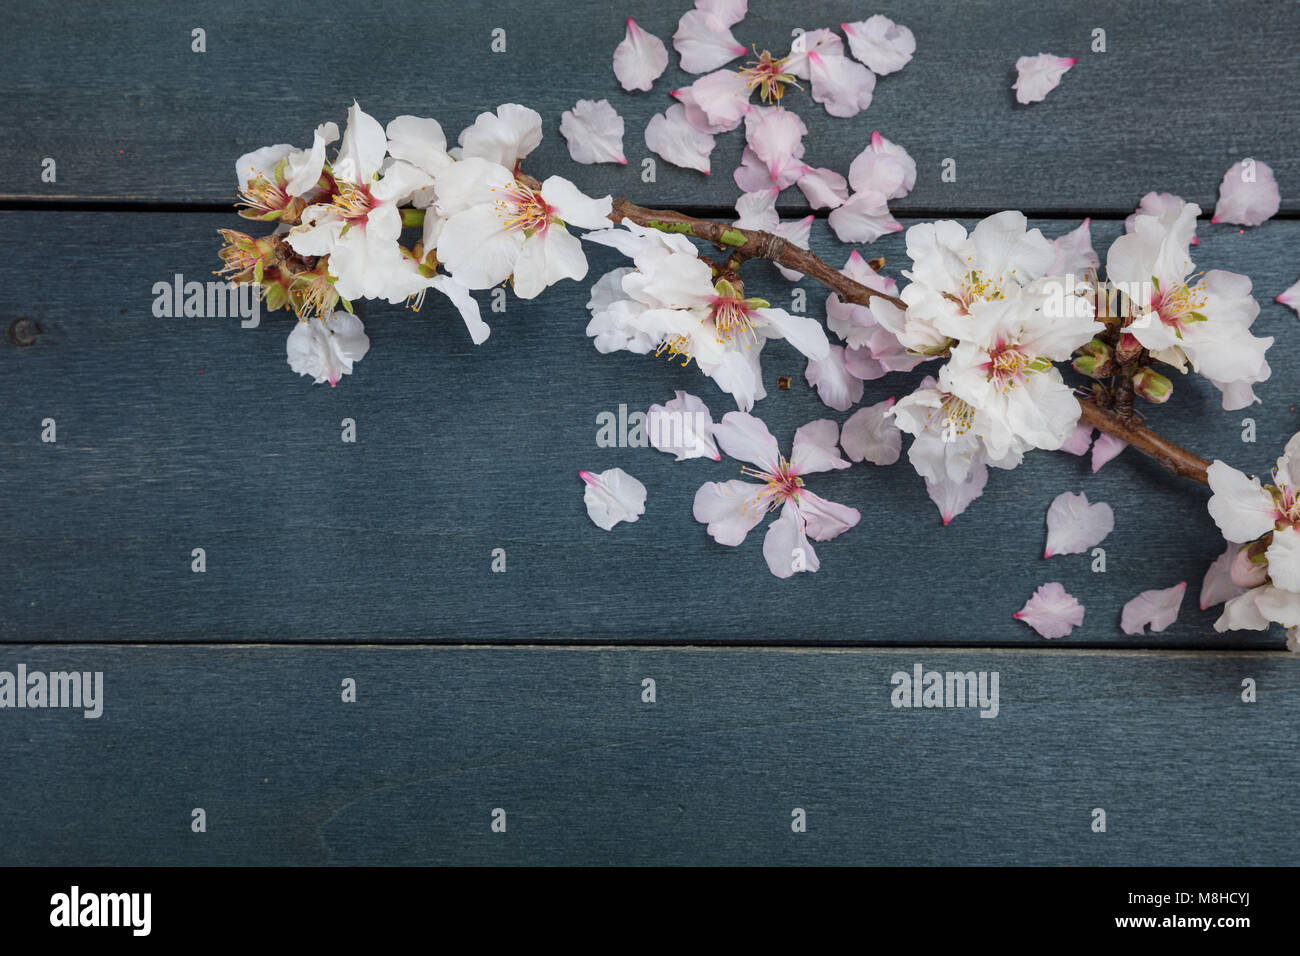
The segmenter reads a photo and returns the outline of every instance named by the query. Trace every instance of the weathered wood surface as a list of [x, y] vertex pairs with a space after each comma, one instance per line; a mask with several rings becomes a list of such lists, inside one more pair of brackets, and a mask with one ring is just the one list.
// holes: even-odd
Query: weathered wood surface
[[[0, 258], [9, 263], [6, 316], [19, 308], [42, 327], [34, 345], [0, 347], [1, 466], [0, 637], [9, 640], [364, 640], [823, 643], [1025, 645], [1043, 640], [1011, 617], [1040, 584], [1058, 579], [1085, 604], [1088, 616], [1068, 641], [1084, 645], [1279, 647], [1280, 633], [1213, 634], [1214, 613], [1196, 607], [1201, 575], [1224, 546], [1204, 507], [1207, 493], [1129, 450], [1094, 476], [1084, 458], [1036, 452], [1016, 472], [993, 472], [985, 495], [945, 528], [911, 465], [863, 466], [810, 479], [816, 492], [863, 510], [861, 526], [818, 549], [822, 570], [778, 582], [765, 570], [760, 529], [738, 549], [714, 544], [690, 513], [700, 483], [739, 476], [738, 462], [677, 461], [651, 448], [598, 448], [598, 413], [643, 410], [683, 387], [703, 396], [717, 418], [734, 405], [697, 371], [647, 356], [597, 354], [584, 334], [589, 283], [562, 283], [534, 302], [511, 301], [486, 344], [475, 349], [446, 301], [432, 296], [419, 315], [379, 303], [362, 304], [372, 351], [334, 390], [295, 376], [285, 362], [286, 313], [266, 314], [257, 329], [241, 329], [237, 319], [155, 318], [152, 287], [178, 273], [201, 280], [216, 262], [214, 229], [229, 220], [209, 214], [8, 213], [0, 216]], [[1181, 377], [1173, 401], [1150, 412], [1158, 429], [1204, 455], [1264, 473], [1298, 423], [1291, 393], [1297, 372], [1293, 314], [1270, 299], [1288, 283], [1300, 224], [1279, 221], [1255, 230], [1205, 228], [1197, 262], [1254, 275], [1264, 307], [1257, 328], [1279, 338], [1261, 405], [1246, 413], [1222, 412], [1207, 382]], [[1042, 558], [1046, 506], [1066, 489], [1112, 504], [1118, 527], [1106, 540], [1107, 571], [1093, 574], [1089, 554]], [[803, 379], [804, 359], [782, 341], [763, 353], [768, 390], [759, 410], [782, 444], [807, 420], [848, 417], [824, 406]], [[577, 471], [623, 466], [650, 488], [647, 514], [606, 533], [588, 521]], [[1119, 632], [1119, 608], [1139, 590], [1189, 582], [1180, 620], [1162, 634], [1131, 638]], [[866, 402], [906, 393], [924, 370], [868, 383]], [[784, 301], [788, 284], [758, 263], [749, 290]], [[903, 260], [901, 236], [871, 246], [894, 275]], [[612, 250], [591, 249], [592, 277], [621, 263]], [[829, 258], [844, 255], [819, 222], [814, 246]], [[1103, 250], [1121, 226], [1097, 222], [1094, 241]], [[71, 251], [72, 274], [54, 278], [48, 267]], [[1246, 414], [1258, 421], [1256, 445], [1240, 441]], [[824, 315], [824, 296], [807, 282], [809, 311]], [[207, 573], [191, 572], [191, 550], [206, 549]], [[341, 442], [342, 419], [356, 420], [357, 443]], [[45, 418], [57, 421], [57, 444], [41, 443]], [[506, 550], [506, 573], [491, 572], [494, 548]], [[1046, 235], [1059, 235], [1075, 223], [1042, 222]], [[794, 377], [790, 391], [775, 387], [779, 375]]]
[[[1264, 653], [896, 650], [327, 648], [189, 648], [9, 646], [0, 648], [0, 668], [103, 671], [105, 704], [98, 720], [65, 710], [0, 711], [0, 864], [450, 863], [1215, 864], [1296, 864], [1294, 796], [1298, 780], [1290, 729], [1300, 717], [1300, 670], [1282, 655]], [[976, 710], [893, 708], [891, 675], [925, 670], [998, 672], [999, 715], [984, 720]], [[341, 703], [339, 686], [348, 676], [358, 682], [356, 703]], [[191, 832], [193, 809], [206, 811], [207, 832]], [[791, 831], [793, 809], [806, 810], [807, 832]], [[1240, 699], [1245, 678], [1257, 682], [1257, 703]], [[655, 680], [656, 703], [642, 703], [643, 679]], [[506, 812], [506, 833], [490, 830], [495, 808]], [[1097, 807], [1106, 812], [1106, 833], [1091, 829]]]
[[[629, 15], [668, 42], [688, 4], [576, 0], [554, 7], [516, 0], [481, 8], [455, 3], [314, 4], [311, 18], [268, 22], [265, 4], [242, 1], [194, 7], [153, 0], [125, 5], [74, 0], [57, 8], [34, 2], [9, 4], [0, 45], [0, 91], [7, 131], [0, 144], [0, 198], [225, 203], [231, 199], [233, 159], [246, 150], [276, 142], [306, 143], [316, 122], [343, 118], [354, 97], [382, 121], [403, 113], [436, 116], [453, 136], [481, 111], [512, 100], [532, 106], [545, 116], [547, 138], [531, 160], [534, 171], [573, 170], [558, 132], [559, 114], [582, 98], [608, 98], [626, 119], [628, 168], [585, 167], [579, 180], [595, 192], [624, 193], [639, 201], [721, 206], [739, 193], [729, 178], [742, 150], [740, 134], [720, 137], [711, 178], [661, 164], [657, 184], [641, 183], [642, 133], [650, 116], [672, 104], [667, 92], [693, 79], [672, 62], [651, 93], [624, 93], [612, 73], [611, 58]], [[844, 171], [875, 128], [908, 148], [921, 166], [916, 189], [896, 209], [979, 213], [1004, 208], [1125, 213], [1151, 188], [1172, 191], [1212, 209], [1220, 176], [1234, 162], [1249, 154], [1274, 166], [1288, 211], [1300, 211], [1300, 131], [1293, 119], [1300, 88], [1293, 43], [1300, 32], [1300, 3], [1107, 2], [1064, 4], [980, 0], [869, 4], [840, 0], [793, 3], [755, 0], [734, 35], [744, 44], [784, 54], [795, 26], [812, 29], [884, 13], [914, 30], [919, 50], [907, 68], [880, 80], [870, 109], [851, 120], [834, 119], [797, 89], [788, 100], [808, 124], [809, 161]], [[1019, 107], [1011, 91], [1017, 57], [1043, 52], [1080, 59], [1045, 103]], [[956, 184], [939, 180], [945, 157], [959, 164]], [[57, 183], [41, 182], [41, 161], [57, 160]], [[194, 28], [205, 29], [207, 53], [191, 52]], [[506, 52], [492, 53], [492, 30], [506, 30]], [[1106, 32], [1106, 53], [1090, 52], [1097, 28]], [[790, 209], [803, 202], [791, 189]]]

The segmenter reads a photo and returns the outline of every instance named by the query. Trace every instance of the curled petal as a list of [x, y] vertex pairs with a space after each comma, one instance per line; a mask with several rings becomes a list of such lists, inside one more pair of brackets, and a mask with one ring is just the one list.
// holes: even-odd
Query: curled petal
[[1016, 63], [1018, 78], [1012, 89], [1016, 91], [1016, 98], [1019, 103], [1026, 104], [1042, 101], [1050, 91], [1058, 86], [1063, 75], [1067, 71], [1078, 61], [1074, 58], [1065, 58], [1043, 53], [1036, 56], [1021, 56]]
[[613, 58], [613, 70], [623, 89], [627, 91], [639, 90], [650, 91], [654, 82], [666, 69], [669, 59], [666, 47], [661, 39], [639, 27], [633, 19], [628, 17], [625, 39], [616, 47]]
[[1121, 628], [1126, 635], [1145, 635], [1145, 626], [1149, 625], [1153, 634], [1164, 630], [1177, 619], [1186, 587], [1186, 582], [1181, 582], [1174, 587], [1144, 591], [1125, 604], [1121, 616]]
[[710, 170], [709, 158], [714, 146], [714, 136], [696, 129], [687, 120], [684, 107], [679, 103], [669, 107], [667, 111], [651, 118], [645, 130], [645, 142], [648, 148], [672, 164], [708, 174]]
[[1224, 175], [1219, 188], [1219, 197], [1211, 223], [1221, 222], [1250, 226], [1257, 226], [1277, 213], [1280, 207], [1280, 192], [1273, 172], [1267, 164], [1249, 158], [1233, 165]]
[[1057, 582], [1050, 582], [1039, 587], [1022, 609], [1014, 614], [1014, 618], [1027, 624], [1046, 639], [1056, 639], [1067, 636], [1073, 629], [1083, 623], [1084, 607]]
[[1086, 494], [1074, 494], [1065, 492], [1055, 498], [1047, 511], [1047, 544], [1044, 557], [1049, 558], [1055, 554], [1070, 554], [1084, 552], [1098, 544], [1114, 529], [1114, 518], [1112, 509], [1106, 503], [1089, 503]]
[[1064, 451], [1077, 456], [1081, 456], [1087, 452], [1092, 442], [1094, 431], [1093, 427], [1081, 421], [1072, 433], [1061, 446], [1059, 450]]
[[853, 528], [860, 520], [861, 515], [857, 509], [824, 499], [803, 489], [798, 496], [798, 509], [804, 521], [805, 532], [812, 539], [818, 541], [828, 541]]
[[1096, 271], [1099, 267], [1099, 259], [1091, 244], [1090, 231], [1090, 218], [1085, 218], [1078, 228], [1051, 241], [1055, 258], [1053, 264], [1047, 271], [1046, 275], [1073, 275], [1081, 278], [1090, 271]]
[[1243, 593], [1245, 589], [1234, 582], [1232, 578], [1231, 567], [1242, 546], [1230, 542], [1224, 552], [1208, 568], [1202, 582], [1199, 601], [1200, 609], [1204, 611], [1213, 606], [1221, 604]]
[[580, 471], [579, 475], [586, 485], [584, 499], [590, 519], [599, 527], [608, 531], [621, 521], [635, 522], [645, 511], [646, 489], [643, 483], [618, 467], [596, 474], [586, 471]]
[[495, 163], [507, 169], [514, 169], [518, 163], [540, 144], [542, 137], [542, 123], [540, 113], [518, 104], [509, 103], [500, 105], [495, 113], [485, 112], [480, 114], [473, 125], [462, 132], [458, 139], [464, 157], [478, 157]]
[[1271, 494], [1262, 487], [1258, 478], [1247, 476], [1223, 462], [1216, 460], [1207, 469], [1208, 482], [1213, 493], [1206, 507], [1227, 541], [1251, 542], [1273, 529], [1275, 508]]
[[1092, 471], [1095, 473], [1129, 446], [1126, 442], [1107, 433], [1102, 433], [1097, 438], [1092, 448], [1091, 463]]
[[890, 412], [894, 404], [894, 398], [859, 409], [845, 421], [841, 429], [840, 443], [848, 457], [856, 462], [865, 460], [879, 466], [894, 464], [899, 459], [901, 448], [901, 431]]
[[624, 132], [624, 120], [607, 100], [580, 100], [573, 109], [562, 113], [560, 131], [567, 141], [570, 155], [575, 162], [586, 164], [608, 162], [627, 164], [623, 151], [622, 140]]
[[819, 168], [805, 167], [803, 174], [796, 180], [796, 184], [813, 209], [834, 208], [843, 204], [848, 198], [849, 193], [847, 180], [840, 174], [828, 168]]
[[1272, 543], [1267, 550], [1268, 572], [1269, 577], [1275, 586], [1293, 592], [1300, 592], [1300, 531], [1291, 525], [1274, 531]]
[[1276, 297], [1276, 301], [1294, 310], [1300, 315], [1300, 280], [1299, 280], [1281, 294]]

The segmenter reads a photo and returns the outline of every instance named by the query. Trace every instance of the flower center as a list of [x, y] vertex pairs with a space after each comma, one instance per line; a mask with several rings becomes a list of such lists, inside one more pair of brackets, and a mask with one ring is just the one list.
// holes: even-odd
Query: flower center
[[1014, 389], [1025, 381], [1030, 372], [1040, 370], [1039, 363], [1032, 360], [1017, 346], [999, 346], [990, 354], [990, 358], [982, 367], [998, 392], [1003, 393]]
[[758, 89], [762, 102], [766, 103], [770, 101], [779, 103], [783, 95], [785, 84], [798, 86], [793, 76], [785, 71], [786, 58], [776, 59], [765, 49], [757, 61], [749, 61], [740, 73], [746, 78], [746, 84], [749, 89]]
[[1180, 330], [1189, 322], [1204, 321], [1206, 317], [1198, 311], [1205, 306], [1206, 297], [1199, 289], [1189, 286], [1186, 281], [1161, 289], [1157, 280], [1153, 279], [1153, 289], [1150, 310], [1156, 313], [1163, 323]]
[[[978, 300], [991, 301], [1002, 298], [1002, 292], [1005, 282], [1004, 278], [987, 276], [979, 269], [973, 268], [962, 277], [961, 284], [961, 290], [958, 297], [964, 309], [974, 301]], [[968, 257], [968, 263], [974, 260]]]
[[792, 472], [790, 463], [784, 458], [780, 456], [776, 475], [747, 466], [742, 466], [741, 474], [762, 480], [766, 486], [758, 496], [760, 501], [766, 502], [768, 512], [789, 499], [797, 499], [798, 492], [804, 485], [803, 479]]
[[690, 341], [683, 335], [674, 335], [662, 341], [655, 353], [656, 357], [666, 352], [669, 360], [673, 359], [679, 356], [685, 356], [681, 366], [687, 366], [692, 358]]
[[753, 323], [754, 311], [745, 299], [736, 296], [720, 295], [713, 298], [710, 307], [710, 316], [714, 323], [717, 341], [723, 343], [733, 340], [740, 336], [747, 335], [755, 342], [759, 339]]
[[370, 192], [368, 186], [356, 184], [339, 179], [336, 184], [337, 192], [332, 201], [342, 218], [350, 224], [364, 222], [369, 214], [378, 204]]
[[1278, 523], [1289, 525], [1300, 525], [1300, 500], [1297, 496], [1296, 489], [1282, 482], [1277, 485], [1268, 487], [1274, 498], [1276, 512], [1275, 517]]
[[551, 220], [553, 211], [543, 198], [539, 192], [516, 178], [505, 188], [495, 204], [498, 213], [504, 221], [507, 230], [522, 231], [527, 237], [537, 233], [544, 233]]
[[969, 403], [953, 394], [945, 394], [938, 409], [936, 409], [927, 423], [927, 427], [937, 419], [942, 427], [944, 434], [963, 435], [972, 427], [975, 411]]

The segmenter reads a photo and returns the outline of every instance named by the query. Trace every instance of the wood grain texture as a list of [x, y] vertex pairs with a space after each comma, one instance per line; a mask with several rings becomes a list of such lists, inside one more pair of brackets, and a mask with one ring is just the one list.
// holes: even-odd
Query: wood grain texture
[[[0, 864], [538, 864], [678, 863], [1295, 865], [1294, 792], [1300, 780], [1290, 741], [1300, 710], [1300, 671], [1286, 655], [1258, 653], [895, 650], [777, 651], [730, 649], [39, 647], [0, 647], [0, 668], [103, 671], [105, 710], [97, 721], [63, 710], [0, 710]], [[1000, 713], [990, 720], [969, 709], [895, 709], [890, 675], [918, 664], [936, 670], [998, 672]], [[1240, 685], [1247, 676], [1257, 683], [1258, 702], [1242, 703]], [[340, 703], [344, 677], [357, 680], [357, 702]], [[207, 833], [190, 832], [191, 810], [206, 810]], [[807, 811], [807, 833], [791, 832], [791, 811]], [[493, 808], [506, 810], [506, 833], [489, 830]], [[1106, 810], [1106, 833], [1091, 832], [1092, 811]], [[656, 680], [656, 703], [640, 701], [646, 677]]]
[[[1085, 461], [1060, 453], [1033, 453], [1016, 472], [992, 474], [985, 495], [945, 528], [910, 465], [862, 466], [810, 480], [810, 489], [863, 511], [861, 526], [818, 549], [822, 570], [779, 582], [765, 570], [759, 532], [736, 549], [716, 545], [690, 513], [700, 483], [738, 477], [738, 462], [675, 461], [653, 449], [597, 447], [599, 413], [643, 410], [683, 387], [705, 398], [716, 419], [733, 406], [694, 369], [632, 354], [598, 355], [584, 334], [589, 283], [563, 282], [532, 303], [512, 299], [487, 342], [476, 349], [445, 301], [432, 296], [422, 312], [362, 304], [372, 351], [335, 390], [295, 377], [285, 363], [286, 314], [265, 315], [260, 329], [240, 329], [236, 319], [153, 318], [153, 284], [181, 274], [202, 280], [217, 262], [215, 229], [237, 220], [214, 214], [0, 213], [0, 260], [9, 263], [1, 316], [28, 315], [43, 330], [31, 347], [0, 346], [0, 542], [0, 638], [11, 641], [553, 641], [1042, 645], [1042, 639], [1011, 617], [1041, 583], [1059, 580], [1086, 605], [1086, 621], [1065, 643], [1083, 645], [1281, 647], [1280, 632], [1214, 634], [1215, 612], [1196, 607], [1201, 576], [1224, 546], [1205, 510], [1206, 492], [1129, 451], [1094, 476]], [[1195, 376], [1178, 379], [1174, 399], [1149, 416], [1158, 431], [1206, 456], [1263, 474], [1300, 422], [1294, 406], [1296, 317], [1271, 299], [1291, 282], [1300, 223], [1275, 221], [1255, 230], [1205, 227], [1196, 262], [1252, 275], [1263, 306], [1256, 330], [1277, 337], [1261, 404], [1248, 412], [1223, 412], [1211, 387]], [[1066, 489], [1112, 505], [1118, 526], [1106, 540], [1107, 572], [1091, 573], [1089, 554], [1042, 558], [1046, 506]], [[783, 446], [804, 421], [847, 418], [825, 407], [803, 381], [804, 359], [781, 341], [763, 353], [769, 396], [756, 407]], [[649, 486], [648, 511], [640, 521], [603, 533], [585, 516], [578, 470], [623, 467]], [[1130, 638], [1118, 630], [1120, 607], [1139, 590], [1189, 582], [1180, 620], [1162, 634]], [[788, 305], [789, 286], [764, 263], [754, 263], [747, 290]], [[867, 384], [866, 403], [908, 392], [925, 368]], [[900, 235], [863, 249], [886, 258], [890, 275], [905, 264]], [[817, 223], [813, 248], [838, 265], [847, 252]], [[592, 247], [590, 280], [623, 262], [609, 249]], [[1103, 251], [1122, 226], [1095, 222], [1095, 246]], [[207, 573], [190, 572], [191, 548], [207, 549]], [[58, 444], [41, 443], [41, 421], [57, 420]], [[1240, 441], [1246, 415], [1258, 422], [1258, 443]], [[340, 441], [343, 418], [357, 421], [357, 444]], [[809, 312], [824, 317], [824, 296], [808, 287]], [[507, 573], [491, 572], [494, 548], [506, 549]], [[1051, 237], [1076, 223], [1040, 222]]]
[[[275, 142], [307, 143], [315, 123], [343, 119], [354, 97], [383, 122], [403, 113], [436, 116], [453, 136], [481, 111], [514, 100], [536, 108], [545, 118], [546, 140], [529, 162], [531, 172], [568, 174], [598, 193], [621, 193], [643, 203], [727, 206], [738, 193], [730, 178], [743, 146], [739, 133], [718, 138], [710, 177], [661, 165], [655, 185], [640, 182], [644, 124], [673, 102], [667, 92], [692, 80], [673, 63], [651, 93], [624, 93], [612, 74], [611, 59], [628, 15], [668, 42], [687, 3], [506, 0], [487, 9], [446, 2], [377, 2], [362, 11], [344, 3], [315, 3], [311, 20], [268, 24], [265, 4], [243, 1], [194, 6], [153, 0], [123, 5], [73, 0], [57, 10], [29, 0], [8, 5], [0, 52], [0, 89], [8, 133], [0, 143], [0, 198], [225, 203], [232, 197], [234, 159], [247, 150]], [[932, 210], [979, 213], [1005, 208], [1127, 213], [1149, 189], [1172, 191], [1210, 210], [1223, 172], [1248, 154], [1273, 165], [1288, 212], [1300, 212], [1300, 133], [1293, 119], [1300, 81], [1294, 66], [1294, 38], [1300, 34], [1300, 4], [1108, 1], [1079, 5], [997, 0], [898, 2], [866, 8], [850, 0], [816, 0], [799, 4], [755, 0], [734, 35], [744, 44], [784, 54], [794, 27], [813, 29], [882, 12], [913, 29], [919, 50], [908, 67], [879, 81], [871, 108], [851, 120], [834, 119], [797, 89], [787, 101], [808, 123], [808, 161], [844, 171], [875, 128], [909, 149], [921, 168], [915, 192], [894, 206], [902, 214]], [[558, 130], [560, 113], [582, 98], [608, 98], [626, 119], [628, 167], [571, 165]], [[1017, 57], [1043, 52], [1080, 58], [1058, 88], [1041, 104], [1018, 106], [1011, 91]], [[956, 184], [939, 180], [945, 157], [959, 164]], [[57, 160], [57, 183], [39, 179], [46, 156]], [[207, 53], [191, 52], [191, 30], [205, 29]], [[1106, 30], [1106, 53], [1090, 52], [1095, 28]], [[506, 53], [492, 53], [494, 28], [506, 29]], [[791, 211], [804, 203], [793, 188], [784, 196]]]

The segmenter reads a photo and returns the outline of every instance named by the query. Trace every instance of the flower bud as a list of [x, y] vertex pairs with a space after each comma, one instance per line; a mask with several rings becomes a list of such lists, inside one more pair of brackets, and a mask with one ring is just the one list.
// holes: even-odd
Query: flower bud
[[1134, 335], [1126, 332], [1121, 335], [1115, 352], [1115, 360], [1117, 364], [1122, 365], [1126, 364], [1139, 356], [1144, 348]]
[[1133, 379], [1133, 387], [1135, 394], [1150, 402], [1158, 404], [1166, 402], [1172, 394], [1172, 383], [1167, 377], [1147, 367], [1138, 370]]
[[[1229, 576], [1233, 583], [1240, 587], [1248, 589], [1262, 585], [1267, 581], [1267, 567], [1266, 558], [1261, 562], [1256, 561], [1250, 547], [1243, 547], [1235, 555], [1229, 568]], [[1259, 554], [1262, 558], [1264, 552], [1260, 550]]]
[[1107, 377], [1114, 374], [1114, 362], [1111, 348], [1099, 338], [1095, 338], [1080, 348], [1073, 361], [1073, 367], [1082, 374], [1095, 378]]

